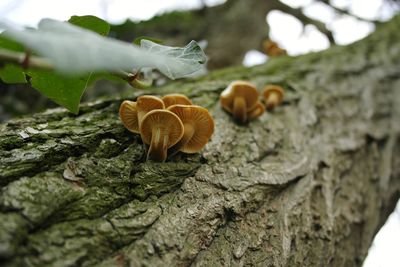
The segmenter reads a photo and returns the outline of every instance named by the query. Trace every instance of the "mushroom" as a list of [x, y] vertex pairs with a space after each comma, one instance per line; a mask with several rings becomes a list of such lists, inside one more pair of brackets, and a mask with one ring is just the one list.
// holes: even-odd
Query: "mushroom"
[[165, 108], [167, 108], [173, 105], [179, 104], [186, 105], [192, 105], [192, 103], [189, 98], [182, 94], [169, 94], [162, 97], [162, 101], [164, 102]]
[[144, 95], [139, 97], [138, 96], [137, 103], [138, 121], [140, 126], [142, 120], [145, 115], [149, 112], [156, 109], [164, 109], [165, 107], [163, 101], [159, 98], [155, 96], [148, 95]]
[[134, 133], [139, 133], [139, 126], [138, 119], [137, 104], [136, 102], [125, 100], [127, 101], [123, 101], [121, 105], [120, 104], [119, 115], [121, 120], [124, 126], [130, 131]]
[[283, 101], [284, 93], [284, 92], [283, 88], [277, 85], [267, 85], [264, 89], [263, 93], [264, 101], [266, 105], [266, 109], [268, 110], [272, 110], [273, 109]]
[[247, 116], [247, 112], [253, 109], [256, 105], [258, 101], [259, 94], [255, 86], [249, 82], [243, 81], [235, 81], [230, 84], [220, 95], [220, 102], [223, 108], [229, 112], [232, 113], [235, 120], [240, 123], [245, 123], [248, 121]]
[[249, 121], [257, 118], [263, 114], [265, 110], [265, 108], [263, 104], [259, 101], [258, 101], [255, 107], [251, 110], [247, 112], [247, 117]]
[[179, 150], [185, 153], [195, 153], [199, 151], [206, 145], [214, 131], [214, 123], [213, 119], [207, 109], [196, 105], [173, 105], [168, 108], [168, 110], [176, 114], [181, 120], [183, 124], [184, 128], [184, 133], [182, 139], [168, 151], [172, 155], [176, 154]]
[[168, 110], [157, 109], [149, 112], [144, 116], [140, 124], [140, 132], [143, 142], [150, 145], [147, 156], [147, 160], [152, 160], [160, 162], [164, 162], [167, 157], [167, 150], [178, 142], [182, 137], [184, 133], [183, 125], [181, 121], [177, 115], [172, 112]]
[[277, 43], [271, 40], [265, 40], [262, 45], [263, 45], [264, 52], [269, 56], [271, 57], [278, 56], [286, 55], [287, 54], [286, 50], [279, 47]]

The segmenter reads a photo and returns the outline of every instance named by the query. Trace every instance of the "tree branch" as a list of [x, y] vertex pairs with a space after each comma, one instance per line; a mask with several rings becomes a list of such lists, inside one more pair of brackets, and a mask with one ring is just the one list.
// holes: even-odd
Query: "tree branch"
[[314, 19], [311, 18], [305, 15], [300, 8], [293, 8], [277, 0], [275, 1], [274, 2], [274, 7], [279, 10], [283, 12], [293, 16], [300, 20], [301, 22], [304, 26], [308, 24], [314, 25], [318, 30], [326, 36], [331, 44], [335, 44], [335, 39], [334, 41], [333, 33], [328, 29], [324, 23], [318, 20]]
[[380, 24], [382, 23], [378, 20], [372, 20], [365, 18], [363, 18], [355, 14], [349, 12], [349, 10], [345, 9], [339, 8], [333, 5], [330, 0], [316, 0], [318, 1], [322, 3], [323, 3], [331, 8], [338, 13], [350, 16], [362, 21], [368, 22], [376, 24]]

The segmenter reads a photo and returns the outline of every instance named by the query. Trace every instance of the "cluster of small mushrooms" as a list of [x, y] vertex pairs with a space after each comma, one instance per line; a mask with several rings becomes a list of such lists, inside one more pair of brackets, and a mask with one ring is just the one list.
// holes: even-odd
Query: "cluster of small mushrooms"
[[[119, 112], [120, 117], [123, 124], [128, 130], [134, 133], [139, 133], [144, 143], [149, 145], [147, 156], [147, 160], [162, 162], [166, 160], [168, 155], [171, 156], [180, 151], [186, 153], [195, 153], [201, 150], [208, 142], [214, 131], [214, 121], [208, 110], [200, 106], [194, 105], [185, 95], [179, 94], [170, 94], [160, 98], [150, 95], [143, 95], [137, 98], [136, 102], [127, 100], [123, 101], [120, 107]], [[260, 116], [264, 113], [265, 109], [271, 110], [281, 103], [284, 95], [283, 89], [277, 85], [267, 85], [264, 89], [263, 93], [265, 105], [259, 101], [259, 94], [255, 86], [249, 82], [245, 81], [234, 81], [220, 94], [220, 101], [222, 106], [227, 112], [232, 113], [236, 122], [243, 124]]]
[[241, 124], [246, 123], [259, 117], [264, 113], [265, 109], [269, 110], [273, 109], [283, 101], [284, 93], [282, 87], [275, 85], [267, 85], [263, 91], [263, 98], [265, 105], [259, 100], [259, 94], [256, 87], [248, 81], [234, 81], [221, 93], [220, 98], [221, 106], [228, 112], [232, 114], [235, 121]]
[[179, 94], [172, 94], [162, 97], [161, 99], [155, 96], [145, 95], [138, 97], [136, 102], [126, 100], [120, 105], [119, 114], [122, 122], [127, 129], [134, 133], [139, 133], [144, 143], [150, 145], [147, 155], [147, 159], [160, 162], [164, 162], [169, 154], [170, 157], [180, 151], [187, 153], [195, 153], [201, 150], [209, 140], [214, 130], [214, 121], [207, 109], [193, 104], [185, 95]]

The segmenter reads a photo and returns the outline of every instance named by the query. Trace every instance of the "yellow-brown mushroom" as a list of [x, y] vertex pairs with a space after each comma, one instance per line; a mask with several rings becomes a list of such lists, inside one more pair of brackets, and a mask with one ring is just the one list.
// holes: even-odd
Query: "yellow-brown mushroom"
[[121, 120], [124, 126], [130, 131], [134, 133], [139, 133], [139, 126], [138, 119], [137, 104], [136, 102], [125, 100], [127, 101], [123, 101], [121, 105], [120, 104], [119, 115]]
[[248, 120], [247, 116], [247, 112], [253, 109], [257, 105], [259, 94], [255, 86], [249, 82], [243, 81], [235, 81], [230, 84], [220, 95], [220, 102], [223, 108], [230, 113], [232, 113], [235, 120], [240, 123], [246, 123]]
[[184, 128], [184, 133], [182, 139], [167, 152], [172, 155], [180, 151], [187, 153], [195, 153], [201, 150], [208, 142], [210, 138], [214, 131], [214, 121], [208, 110], [202, 107], [194, 105], [173, 105], [167, 109], [176, 114], [181, 120], [183, 124]]
[[268, 110], [272, 110], [273, 109], [283, 101], [284, 93], [284, 92], [283, 88], [277, 85], [267, 85], [264, 89], [263, 93], [264, 101], [266, 105], [266, 109]]
[[162, 97], [162, 101], [164, 102], [165, 108], [167, 108], [173, 105], [179, 104], [186, 105], [192, 105], [192, 103], [190, 99], [184, 95], [182, 94], [169, 94]]
[[263, 49], [266, 54], [271, 57], [286, 55], [287, 54], [286, 50], [279, 47], [277, 43], [271, 40], [265, 40], [263, 43]]
[[149, 112], [156, 109], [164, 109], [165, 107], [163, 101], [159, 98], [155, 96], [148, 95], [144, 95], [139, 97], [138, 96], [137, 103], [138, 121], [140, 126], [142, 120], [145, 115]]
[[184, 133], [183, 125], [181, 121], [177, 115], [172, 112], [168, 110], [157, 109], [149, 112], [144, 116], [140, 124], [140, 132], [143, 142], [150, 145], [147, 156], [147, 160], [152, 160], [160, 162], [164, 162], [167, 157], [167, 150], [178, 142], [182, 137]]
[[251, 110], [247, 112], [247, 117], [249, 121], [257, 118], [263, 114], [265, 110], [265, 108], [263, 104], [259, 101], [258, 101], [255, 107]]

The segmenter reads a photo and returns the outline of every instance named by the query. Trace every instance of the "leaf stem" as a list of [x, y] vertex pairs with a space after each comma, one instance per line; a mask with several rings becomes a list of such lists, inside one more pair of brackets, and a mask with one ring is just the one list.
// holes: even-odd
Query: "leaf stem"
[[[48, 60], [44, 58], [33, 56], [28, 52], [25, 53], [12, 51], [0, 48], [0, 62], [13, 63], [17, 64], [21, 66], [25, 69], [29, 68], [33, 68], [45, 70], [54, 70], [53, 64]], [[138, 73], [129, 73], [121, 70], [119, 71], [111, 72], [111, 74], [121, 78], [125, 80], [132, 86], [136, 88], [149, 88], [152, 84], [152, 80], [140, 80], [138, 77]]]
[[141, 71], [137, 71], [134, 73], [129, 73], [121, 70], [119, 71], [113, 72], [112, 74], [125, 80], [133, 87], [135, 88], [142, 89], [150, 87], [152, 85], [153, 81], [152, 79], [147, 79], [143, 80], [139, 78], [139, 72]]
[[[29, 55], [29, 57], [28, 58], [26, 53], [16, 52], [8, 50], [2, 49], [0, 47], [0, 61], [3, 62], [15, 63], [24, 67], [27, 68], [29, 67], [42, 69], [46, 70], [50, 70], [54, 69], [53, 65], [47, 59]], [[29, 58], [29, 61], [26, 59]]]

